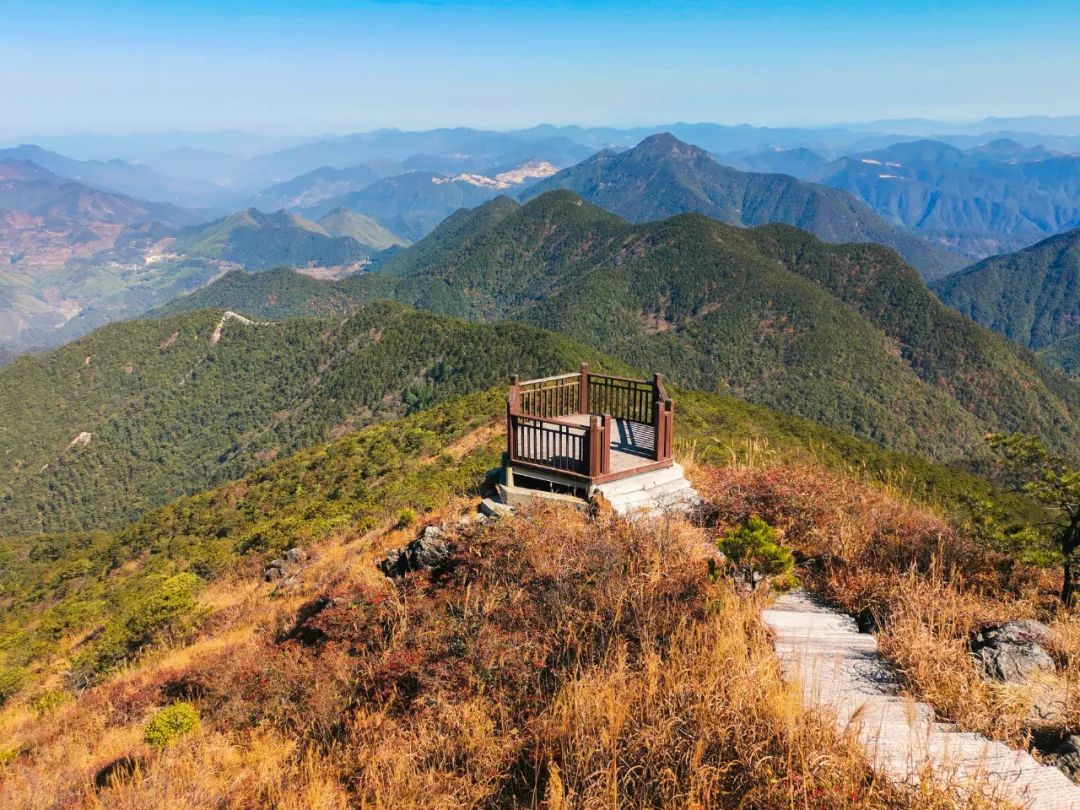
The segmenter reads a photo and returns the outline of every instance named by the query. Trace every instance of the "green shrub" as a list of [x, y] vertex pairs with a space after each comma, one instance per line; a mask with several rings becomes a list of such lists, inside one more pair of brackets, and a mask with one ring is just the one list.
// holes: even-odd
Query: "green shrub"
[[765, 521], [756, 516], [752, 516], [739, 527], [729, 531], [719, 540], [718, 547], [728, 560], [733, 576], [741, 576], [746, 584], [753, 586], [755, 582], [755, 575], [765, 578], [773, 578], [775, 586], [790, 587], [794, 561], [792, 550], [779, 542], [776, 530]]
[[26, 671], [20, 668], [9, 667], [0, 669], [0, 706], [16, 694], [22, 687], [25, 680]]
[[58, 689], [50, 689], [42, 692], [35, 696], [30, 703], [31, 707], [40, 718], [52, 714], [62, 705], [67, 701], [68, 695], [65, 691]]
[[396, 527], [401, 528], [405, 528], [413, 524], [416, 520], [416, 512], [410, 508], [404, 508], [398, 514]]
[[200, 615], [196, 594], [202, 585], [202, 579], [191, 573], [181, 573], [162, 579], [156, 587], [135, 597], [123, 612], [107, 621], [102, 631], [91, 645], [73, 661], [69, 677], [71, 685], [76, 688], [83, 688], [90, 685], [111, 668], [137, 653], [145, 646], [183, 635], [193, 628]]
[[197, 731], [200, 725], [200, 719], [197, 711], [190, 703], [180, 702], [167, 707], [156, 713], [147, 724], [144, 730], [144, 741], [153, 748], [164, 749], [183, 736]]

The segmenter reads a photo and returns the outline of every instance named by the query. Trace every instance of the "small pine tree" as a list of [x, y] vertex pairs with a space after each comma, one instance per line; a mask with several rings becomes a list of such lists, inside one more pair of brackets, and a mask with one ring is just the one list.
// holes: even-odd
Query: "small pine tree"
[[794, 559], [791, 549], [781, 544], [778, 539], [776, 530], [764, 520], [756, 516], [752, 516], [740, 526], [727, 532], [718, 542], [718, 549], [726, 556], [735, 579], [741, 576], [744, 582], [752, 588], [755, 584], [755, 574], [764, 578], [775, 577], [787, 577], [794, 569]]
[[1051, 452], [1039, 437], [1022, 434], [991, 434], [985, 436], [992, 449], [997, 453], [1002, 473], [1015, 490], [1025, 493], [1044, 506], [1053, 514], [1048, 528], [1061, 556], [1063, 568], [1063, 583], [1060, 597], [1063, 604], [1069, 607], [1075, 606], [1080, 588], [1080, 469], [1070, 460]]
[[153, 748], [164, 749], [181, 737], [197, 730], [200, 724], [198, 712], [190, 703], [181, 702], [169, 706], [156, 713], [146, 726], [144, 730], [144, 741]]

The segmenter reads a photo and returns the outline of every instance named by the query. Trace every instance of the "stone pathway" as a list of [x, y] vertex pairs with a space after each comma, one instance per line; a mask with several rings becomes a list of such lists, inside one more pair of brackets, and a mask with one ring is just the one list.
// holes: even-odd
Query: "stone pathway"
[[930, 770], [940, 782], [961, 787], [980, 783], [996, 799], [1032, 810], [1080, 810], [1080, 788], [1057, 768], [1039, 764], [1031, 755], [977, 734], [958, 731], [953, 725], [936, 722], [930, 706], [898, 695], [898, 683], [891, 669], [880, 657], [874, 635], [859, 633], [852, 618], [826, 607], [805, 592], [798, 591], [780, 597], [762, 616], [775, 634], [775, 646], [785, 677], [800, 684], [805, 705], [827, 707], [835, 713], [837, 726], [854, 729], [874, 768], [896, 783], [916, 783], [920, 774]]

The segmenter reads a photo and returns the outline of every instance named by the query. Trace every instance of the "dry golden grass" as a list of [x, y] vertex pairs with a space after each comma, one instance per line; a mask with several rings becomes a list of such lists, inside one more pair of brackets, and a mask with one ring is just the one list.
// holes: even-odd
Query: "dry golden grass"
[[[905, 795], [875, 778], [854, 741], [836, 736], [828, 720], [804, 713], [795, 692], [782, 682], [755, 604], [707, 576], [708, 538], [700, 529], [675, 521], [656, 528], [607, 519], [592, 522], [570, 510], [540, 508], [507, 521], [459, 532], [452, 562], [444, 572], [411, 574], [401, 587], [386, 581], [373, 565], [382, 554], [414, 537], [419, 525], [355, 536], [343, 531], [317, 549], [298, 589], [270, 596], [271, 587], [249, 580], [216, 586], [205, 596], [214, 610], [202, 635], [183, 647], [163, 650], [44, 717], [11, 714], [4, 735], [21, 753], [0, 769], [0, 806], [7, 808], [314, 808], [744, 808], [947, 808], [962, 804], [929, 783]], [[174, 700], [191, 701], [201, 713], [202, 729], [163, 751], [148, 749], [141, 728], [156, 709]], [[464, 502], [452, 502], [430, 518], [453, 522]]]

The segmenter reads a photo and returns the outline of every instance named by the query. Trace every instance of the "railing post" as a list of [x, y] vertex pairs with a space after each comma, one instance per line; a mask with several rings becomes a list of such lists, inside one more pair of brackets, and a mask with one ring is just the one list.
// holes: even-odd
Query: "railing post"
[[611, 422], [612, 418], [610, 414], [604, 414], [602, 418], [601, 455], [601, 468], [602, 474], [607, 475], [610, 471]]
[[602, 448], [603, 430], [599, 416], [594, 415], [590, 418], [588, 436], [588, 475], [592, 478], [600, 477], [603, 473], [604, 454]]
[[674, 414], [674, 402], [670, 399], [665, 400], [666, 420], [665, 439], [666, 437], [665, 459], [669, 459], [673, 458]]
[[657, 400], [655, 407], [655, 457], [657, 461], [664, 461], [673, 458], [673, 423], [674, 405], [671, 399]]
[[515, 457], [515, 437], [514, 414], [517, 410], [519, 389], [519, 375], [511, 375], [511, 383], [507, 398], [507, 447], [508, 461], [512, 461]]
[[580, 367], [579, 382], [579, 413], [585, 414], [589, 413], [589, 400], [588, 396], [589, 378], [589, 368], [588, 363], [582, 362]]
[[663, 450], [665, 446], [664, 430], [666, 426], [664, 416], [663, 402], [658, 398], [654, 400], [653, 407], [654, 447], [654, 458], [657, 462], [663, 460]]

